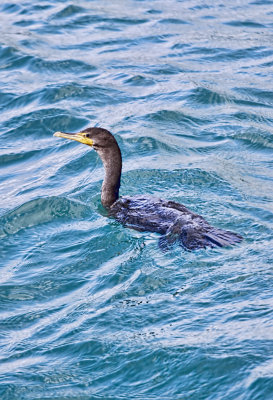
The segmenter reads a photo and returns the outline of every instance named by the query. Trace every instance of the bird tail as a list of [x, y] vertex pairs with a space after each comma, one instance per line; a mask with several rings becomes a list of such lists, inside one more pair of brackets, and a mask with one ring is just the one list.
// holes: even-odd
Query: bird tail
[[204, 236], [207, 241], [207, 246], [210, 247], [222, 247], [231, 246], [241, 242], [243, 240], [242, 236], [236, 233], [229, 231], [211, 227], [210, 230], [205, 233]]
[[233, 232], [215, 228], [211, 226], [207, 227], [205, 232], [201, 232], [195, 228], [187, 226], [182, 229], [180, 233], [174, 232], [173, 226], [165, 235], [160, 237], [159, 241], [159, 245], [160, 249], [164, 252], [170, 250], [174, 244], [177, 240], [185, 249], [190, 250], [195, 250], [203, 248], [207, 248], [226, 247], [234, 245], [241, 242], [243, 238], [238, 234]]

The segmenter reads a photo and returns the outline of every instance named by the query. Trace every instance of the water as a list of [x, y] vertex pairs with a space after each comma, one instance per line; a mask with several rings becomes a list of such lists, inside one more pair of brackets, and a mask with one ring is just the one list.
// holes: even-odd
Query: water
[[[1, 247], [0, 292], [0, 396], [2, 400], [25, 399], [119, 399], [264, 400], [273, 398], [273, 341], [272, 168], [272, 127], [273, 1], [167, 0], [63, 1], [43, 0], [36, 2], [20, 0], [4, 1], [0, 3], [0, 131], [1, 135], [0, 230]], [[52, 137], [55, 130], [72, 131], [95, 125], [105, 127], [115, 134], [123, 153], [122, 194], [149, 194], [181, 202], [220, 228], [233, 230], [244, 236], [243, 243], [233, 248], [187, 252], [178, 246], [167, 254], [158, 249], [158, 235], [130, 230], [107, 218], [100, 204], [100, 189], [103, 177], [103, 167], [95, 152], [86, 146]]]

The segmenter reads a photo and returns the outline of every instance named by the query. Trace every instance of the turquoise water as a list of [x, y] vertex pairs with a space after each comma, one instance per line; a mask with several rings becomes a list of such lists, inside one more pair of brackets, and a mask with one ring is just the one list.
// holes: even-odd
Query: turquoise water
[[[15, 0], [0, 2], [0, 132], [1, 136], [0, 227], [0, 396], [2, 400], [35, 399], [95, 399], [268, 400], [273, 398], [273, 267], [272, 236], [273, 214], [272, 129], [273, 1], [167, 0], [64, 1], [42, 0], [38, 2]], [[93, 125], [102, 126], [114, 133], [121, 147], [124, 159], [121, 194], [149, 194], [181, 202], [216, 226], [234, 231], [244, 236], [244, 242], [233, 248], [187, 252], [178, 246], [164, 254], [158, 247], [158, 235], [127, 229], [107, 217], [100, 203], [100, 189], [103, 177], [103, 167], [95, 152], [85, 146], [53, 137], [54, 130], [75, 131]]]

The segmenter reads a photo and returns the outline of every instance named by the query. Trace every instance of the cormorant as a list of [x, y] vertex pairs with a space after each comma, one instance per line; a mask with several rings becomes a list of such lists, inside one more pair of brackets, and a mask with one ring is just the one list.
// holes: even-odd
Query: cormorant
[[113, 216], [117, 220], [127, 227], [142, 231], [150, 231], [159, 233], [162, 235], [159, 241], [160, 248], [169, 249], [176, 240], [185, 248], [190, 250], [210, 247], [212, 248], [233, 245], [242, 241], [242, 237], [236, 233], [216, 228], [212, 226], [201, 216], [192, 212], [183, 205], [176, 202], [159, 199], [142, 195], [131, 197], [127, 196], [119, 197], [119, 193], [122, 164], [121, 152], [117, 142], [113, 135], [107, 130], [102, 128], [95, 127], [85, 129], [77, 133], [71, 133], [55, 132], [54, 136], [60, 137], [77, 141], [90, 146], [97, 152], [103, 163], [105, 171], [105, 177], [102, 185], [101, 196], [102, 205], [108, 210], [109, 216]]

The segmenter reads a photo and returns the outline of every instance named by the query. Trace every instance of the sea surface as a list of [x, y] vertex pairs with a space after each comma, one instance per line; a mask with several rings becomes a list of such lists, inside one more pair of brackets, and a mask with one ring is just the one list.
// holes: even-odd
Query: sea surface
[[[273, 1], [259, 0], [93, 0], [19, 0], [9, 1], [1, 0], [0, 6], [0, 400], [126, 400], [273, 400], [273, 27]], [[110, 130], [116, 137], [123, 153], [122, 195], [145, 194], [181, 202], [217, 227], [234, 231], [244, 236], [243, 242], [235, 247], [192, 251], [186, 251], [178, 245], [168, 252], [162, 252], [158, 245], [159, 234], [131, 230], [108, 218], [100, 202], [100, 190], [104, 174], [102, 163], [94, 150], [78, 143], [52, 136], [55, 131], [77, 131], [90, 126], [100, 126]]]

